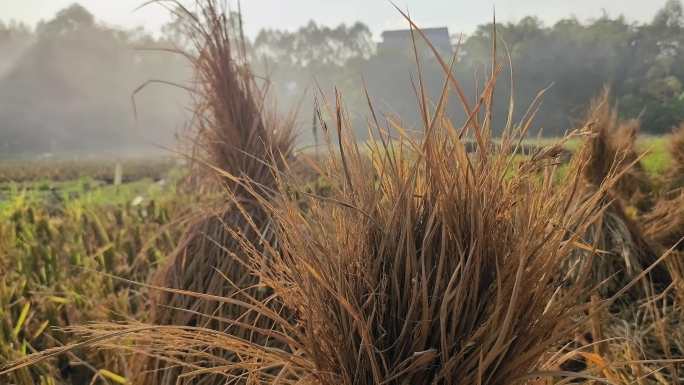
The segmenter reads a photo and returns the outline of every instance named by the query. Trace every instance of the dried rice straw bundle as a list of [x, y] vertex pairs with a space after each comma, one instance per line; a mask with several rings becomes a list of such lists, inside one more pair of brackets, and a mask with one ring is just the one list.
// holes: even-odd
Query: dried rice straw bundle
[[[194, 157], [197, 186], [208, 198], [197, 217], [188, 227], [176, 251], [157, 275], [155, 282], [157, 286], [213, 296], [266, 299], [270, 291], [260, 286], [258, 278], [252, 275], [241, 243], [248, 242], [258, 249], [275, 243], [270, 216], [253, 196], [256, 191], [262, 199], [277, 193], [275, 174], [285, 167], [285, 162], [290, 156], [293, 142], [292, 119], [281, 119], [266, 111], [264, 87], [260, 88], [247, 62], [239, 21], [215, 0], [197, 1], [197, 11], [193, 12], [179, 5], [177, 10], [186, 21], [195, 54], [188, 54], [194, 65], [197, 85], [194, 122], [197, 134]], [[154, 324], [196, 327], [225, 332], [229, 329], [228, 321], [242, 316], [242, 322], [268, 327], [268, 319], [259, 322], [256, 315], [244, 315], [242, 309], [204, 297], [190, 296], [177, 291], [167, 292], [156, 298], [150, 322]], [[153, 357], [140, 363], [137, 382], [148, 384], [176, 384], [183, 370], [166, 370], [168, 364]], [[193, 383], [206, 384], [222, 383], [222, 379], [206, 374]], [[202, 359], [186, 356], [179, 359], [202, 368]], [[231, 331], [247, 339], [251, 338], [248, 332], [237, 329]]]
[[[605, 298], [612, 296], [655, 262], [661, 254], [658, 245], [644, 235], [641, 227], [635, 220], [635, 215], [628, 214], [635, 208], [631, 204], [639, 197], [648, 196], [647, 187], [650, 183], [638, 163], [639, 157], [633, 148], [636, 138], [637, 126], [635, 122], [619, 123], [616, 110], [608, 105], [609, 91], [605, 90], [592, 104], [585, 126], [593, 133], [576, 156], [588, 159], [588, 165], [584, 173], [585, 183], [583, 187], [584, 193], [593, 198], [598, 190], [605, 190], [602, 199], [602, 204], [605, 208], [600, 219], [584, 236], [587, 242], [596, 246], [600, 252], [592, 258], [591, 281], [598, 287], [601, 295]], [[631, 292], [639, 298], [651, 292], [650, 284], [654, 282], [658, 288], [664, 288], [672, 281], [664, 266], [658, 266], [649, 274], [650, 280], [644, 280], [643, 284], [636, 287]], [[605, 180], [613, 174], [617, 180], [614, 186], [605, 189]], [[578, 258], [586, 258], [580, 254]]]

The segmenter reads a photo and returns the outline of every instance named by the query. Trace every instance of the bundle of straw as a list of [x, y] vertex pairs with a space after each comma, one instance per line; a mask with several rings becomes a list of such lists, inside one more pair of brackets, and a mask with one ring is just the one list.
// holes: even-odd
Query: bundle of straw
[[640, 128], [640, 121], [633, 119], [625, 121], [618, 118], [618, 109], [610, 105], [610, 90], [606, 87], [592, 102], [585, 120], [585, 124], [594, 134], [588, 142], [589, 152], [589, 163], [585, 175], [588, 182], [594, 185], [600, 185], [610, 173], [618, 172], [622, 174], [619, 179], [616, 186], [611, 189], [618, 197], [627, 203], [638, 206], [644, 203], [639, 200], [647, 198], [651, 191], [651, 184], [639, 161], [640, 157], [636, 149], [636, 142]]
[[[196, 13], [178, 4], [177, 11], [188, 24], [187, 30], [194, 45], [190, 53], [185, 53], [193, 62], [196, 77], [195, 106], [196, 151], [193, 151], [197, 188], [205, 192], [208, 198], [195, 219], [188, 227], [181, 240], [178, 248], [158, 274], [154, 282], [157, 286], [223, 297], [240, 296], [264, 299], [269, 291], [259, 287], [259, 281], [250, 271], [240, 243], [248, 242], [258, 248], [275, 243], [269, 215], [252, 195], [257, 192], [263, 198], [277, 193], [276, 175], [290, 156], [293, 142], [292, 119], [277, 118], [266, 111], [265, 86], [260, 87], [247, 62], [239, 15], [231, 14], [215, 0], [198, 1]], [[190, 296], [177, 291], [165, 293], [155, 299], [151, 320], [152, 324], [202, 327], [224, 332], [228, 327], [226, 320], [235, 319], [242, 313], [231, 306], [210, 299]], [[175, 384], [181, 370], [162, 370], [166, 364], [153, 358], [142, 362], [138, 369], [137, 381], [147, 384]], [[217, 383], [216, 379], [207, 376], [201, 383]]]
[[[598, 190], [606, 189], [602, 200], [605, 209], [599, 219], [584, 236], [587, 241], [597, 247], [600, 253], [592, 259], [591, 280], [605, 299], [616, 293], [656, 261], [661, 251], [653, 241], [645, 236], [640, 225], [629, 212], [628, 208], [638, 209], [633, 206], [647, 207], [651, 203], [644, 203], [652, 194], [648, 177], [639, 164], [640, 157], [634, 148], [638, 130], [638, 121], [621, 122], [617, 116], [617, 110], [609, 105], [609, 93], [607, 89], [592, 102], [585, 125], [592, 134], [576, 156], [589, 160], [584, 175], [585, 182], [583, 186], [584, 194], [593, 199]], [[651, 292], [650, 283], [653, 282], [661, 288], [667, 287], [671, 280], [664, 266], [659, 266], [650, 273], [650, 280], [645, 280], [631, 292], [639, 298]], [[606, 180], [615, 179], [615, 184], [609, 188], [605, 188]]]

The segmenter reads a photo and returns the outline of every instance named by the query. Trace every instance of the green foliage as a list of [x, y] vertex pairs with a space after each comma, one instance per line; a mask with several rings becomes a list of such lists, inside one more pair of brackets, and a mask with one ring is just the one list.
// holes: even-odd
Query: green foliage
[[684, 122], [684, 97], [679, 97], [661, 101], [651, 97], [645, 96], [640, 99], [634, 98], [629, 94], [621, 99], [621, 111], [623, 116], [630, 117], [641, 116], [642, 125], [645, 132], [656, 135], [660, 135], [668, 133], [681, 122]]
[[647, 137], [643, 138], [637, 142], [637, 150], [641, 152], [646, 152], [646, 155], [642, 158], [641, 163], [644, 169], [653, 177], [662, 177], [670, 169], [672, 162], [672, 157], [668, 147], [669, 142], [668, 137], [662, 136], [660, 137]]
[[[586, 108], [586, 103], [606, 84], [612, 88], [621, 114], [624, 118], [641, 117], [643, 131], [657, 135], [668, 132], [684, 118], [684, 105], [681, 100], [684, 62], [684, 37], [681, 20], [681, 3], [677, 0], [671, 0], [658, 14], [652, 23], [641, 25], [629, 22], [623, 17], [611, 18], [607, 15], [586, 24], [573, 18], [562, 20], [547, 28], [538, 19], [527, 17], [516, 23], [505, 23], [497, 26], [497, 34], [509, 50], [515, 77], [515, 95], [517, 101], [528, 102], [541, 89], [554, 84], [544, 98], [544, 106], [537, 117], [537, 122], [543, 126], [546, 134], [558, 134], [573, 126]], [[490, 61], [492, 25], [480, 27], [464, 44], [464, 64], [472, 68], [487, 66]], [[504, 93], [498, 103], [503, 108], [507, 106]], [[508, 58], [503, 51], [499, 58], [500, 62], [507, 62]]]
[[[92, 180], [84, 179], [68, 182], [36, 182], [36, 184], [47, 183], [64, 198], [59, 202], [40, 194], [40, 189], [30, 190], [9, 189], [10, 194], [0, 199], [0, 363], [15, 360], [35, 351], [62, 345], [67, 342], [67, 336], [57, 329], [96, 320], [125, 320], [132, 316], [144, 319], [142, 294], [138, 287], [112, 278], [108, 274], [144, 283], [160, 262], [176, 245], [179, 228], [171, 225], [180, 218], [191, 201], [187, 195], [175, 189], [173, 182], [163, 185], [144, 180], [118, 186], [94, 186]], [[110, 354], [77, 352], [0, 378], [0, 383], [28, 384], [88, 384], [93, 377], [103, 377], [112, 380], [126, 374], [126, 365], [121, 359]]]
[[311, 20], [307, 25], [294, 32], [267, 29], [260, 32], [254, 42], [254, 52], [258, 57], [271, 61], [279, 66], [317, 67], [329, 65], [341, 66], [354, 59], [370, 57], [374, 52], [371, 32], [367, 26], [359, 22], [349, 26], [342, 24], [334, 28], [319, 25]]

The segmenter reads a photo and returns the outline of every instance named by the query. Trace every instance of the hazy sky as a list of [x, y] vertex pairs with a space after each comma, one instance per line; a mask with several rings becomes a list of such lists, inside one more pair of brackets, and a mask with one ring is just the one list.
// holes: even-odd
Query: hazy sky
[[[613, 16], [622, 14], [631, 20], [648, 21], [667, 0], [453, 0], [395, 0], [396, 4], [410, 11], [413, 18], [423, 27], [447, 25], [454, 32], [471, 32], [475, 26], [491, 20], [493, 7], [496, 6], [497, 19], [501, 21], [517, 20], [526, 15], [537, 15], [550, 24], [563, 17], [574, 15], [582, 20], [599, 17], [604, 10]], [[260, 28], [267, 27], [292, 29], [302, 25], [312, 18], [324, 24], [331, 25], [360, 20], [368, 24], [376, 34], [385, 29], [404, 28], [406, 24], [387, 0], [242, 0], [247, 33], [253, 36]], [[144, 26], [149, 30], [156, 31], [168, 18], [167, 12], [158, 5], [150, 5], [141, 10], [133, 10], [145, 0], [81, 0], [80, 3], [94, 13], [99, 20], [113, 25], [128, 26]], [[39, 20], [50, 18], [57, 11], [71, 4], [75, 0], [0, 0], [0, 20], [15, 19], [33, 24]]]

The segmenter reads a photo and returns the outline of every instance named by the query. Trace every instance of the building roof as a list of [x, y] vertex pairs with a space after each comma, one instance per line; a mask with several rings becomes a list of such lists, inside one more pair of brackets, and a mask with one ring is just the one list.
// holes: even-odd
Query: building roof
[[[383, 40], [380, 46], [382, 48], [403, 48], [411, 44], [411, 29], [402, 29], [400, 30], [389, 30], [382, 32], [381, 36]], [[435, 28], [422, 28], [421, 30], [423, 33], [437, 49], [447, 52], [451, 52], [452, 50], [451, 42], [448, 27], [437, 27]], [[419, 36], [415, 36], [417, 41], [421, 40]]]
[[[397, 30], [389, 30], [383, 31], [381, 35], [383, 39], [410, 36], [412, 30], [408, 29], [401, 29]], [[421, 28], [421, 31], [428, 36], [432, 35], [436, 36], [440, 35], [448, 37], [449, 36], [449, 32], [447, 27], [436, 27], [434, 28]]]

